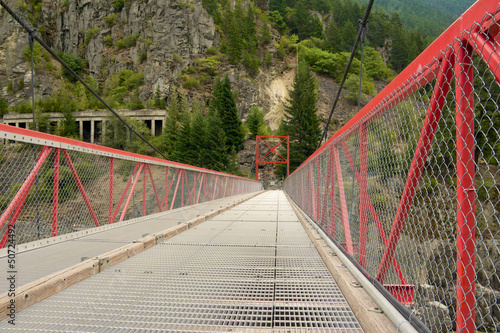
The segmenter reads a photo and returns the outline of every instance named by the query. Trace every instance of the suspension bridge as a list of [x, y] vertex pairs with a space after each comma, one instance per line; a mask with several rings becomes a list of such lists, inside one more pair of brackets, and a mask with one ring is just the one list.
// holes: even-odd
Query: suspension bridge
[[0, 332], [452, 332], [500, 332], [500, 192], [500, 110], [500, 6], [496, 1], [479, 0], [343, 127], [329, 139], [285, 180], [282, 191], [264, 191], [259, 181], [0, 124], [0, 233], [2, 237], [0, 255]]

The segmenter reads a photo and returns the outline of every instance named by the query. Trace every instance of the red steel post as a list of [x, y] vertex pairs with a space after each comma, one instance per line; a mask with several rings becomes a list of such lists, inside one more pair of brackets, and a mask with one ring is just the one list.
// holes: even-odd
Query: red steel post
[[[316, 166], [317, 170], [316, 175], [317, 182], [316, 183], [316, 196], [315, 194], [316, 200], [316, 215], [315, 220], [319, 222], [321, 210], [320, 195], [320, 187], [321, 177], [320, 162], [320, 158], [319, 155], [316, 161]], [[314, 184], [315, 183], [311, 184], [314, 185]]]
[[384, 252], [377, 276], [377, 280], [383, 283], [390, 264], [394, 256], [394, 252], [408, 215], [415, 192], [434, 137], [437, 126], [441, 116], [441, 111], [446, 101], [446, 97], [449, 91], [453, 72], [454, 54], [449, 50], [442, 63], [442, 69], [437, 80], [427, 113], [424, 122], [409, 172], [403, 193], [401, 197], [387, 246], [385, 248]]
[[[331, 181], [330, 190], [331, 204], [330, 231], [330, 235], [335, 238], [335, 217], [338, 209], [337, 208], [335, 197], [335, 176], [334, 178], [332, 174], [331, 178], [330, 183]], [[334, 157], [333, 146], [332, 144], [330, 150], [329, 155], [330, 153], [329, 160], [329, 170], [330, 170], [329, 174], [333, 173], [334, 167]]]
[[259, 154], [259, 136], [256, 136], [256, 171], [255, 173], [257, 182], [259, 180], [258, 175], [258, 170]]
[[367, 203], [368, 199], [367, 188], [367, 128], [365, 123], [361, 123], [360, 130], [360, 169], [359, 178], [358, 182], [360, 190], [360, 202], [359, 209], [360, 229], [360, 233], [359, 237], [360, 241], [359, 252], [359, 261], [361, 266], [366, 269], [367, 234]]
[[53, 200], [52, 205], [53, 203], [52, 216], [52, 237], [57, 236], [58, 216], [58, 205], [59, 183], [59, 173], [60, 149], [55, 147], [54, 152], [54, 175], [53, 188], [54, 186], [53, 193]]
[[309, 193], [311, 205], [312, 210], [309, 210], [309, 214], [312, 214], [312, 216], [315, 220], [316, 212], [316, 210], [314, 194], [313, 187], [314, 182], [313, 169], [313, 165], [312, 162], [309, 166], [309, 176], [310, 180], [308, 185], [310, 191], [307, 192], [311, 192], [313, 193]]
[[113, 215], [113, 195], [114, 175], [114, 159], [112, 156], [110, 159], [110, 173], [109, 192], [109, 203], [108, 220], [108, 224], [111, 224], [113, 221], [112, 217]]
[[457, 332], [465, 332], [472, 333], [476, 331], [475, 322], [475, 284], [476, 280], [475, 271], [475, 231], [476, 227], [475, 208], [475, 168], [474, 151], [475, 147], [474, 132], [474, 107], [472, 49], [460, 44], [456, 49], [457, 59], [455, 66], [455, 75], [458, 82], [455, 93], [456, 101], [456, 120], [457, 176], [457, 289]]
[[144, 217], [146, 214], [146, 179], [147, 181], [146, 174], [146, 170], [148, 166], [146, 163], [143, 169], [143, 198], [142, 212]]
[[291, 136], [287, 135], [287, 178], [288, 178], [290, 170], [290, 156], [289, 158], [290, 150], [290, 137]]
[[96, 226], [97, 227], [101, 226], [100, 225], [100, 224], [91, 205], [90, 201], [86, 194], [85, 190], [82, 184], [74, 166], [69, 155], [66, 150], [63, 149], [62, 152], [65, 159], [70, 169], [74, 179], [87, 207]]

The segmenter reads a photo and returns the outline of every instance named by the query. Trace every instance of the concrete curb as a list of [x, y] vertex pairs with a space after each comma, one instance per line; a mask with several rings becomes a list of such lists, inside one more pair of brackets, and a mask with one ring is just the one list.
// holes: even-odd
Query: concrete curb
[[16, 288], [16, 295], [9, 295], [9, 291], [0, 295], [0, 321], [9, 317], [11, 311], [8, 305], [15, 304], [15, 314], [71, 286], [103, 271], [156, 245], [163, 241], [202, 223], [264, 192], [260, 191], [251, 194], [247, 197], [240, 199], [225, 207], [218, 209], [175, 226], [138, 239], [131, 243], [103, 254], [99, 256], [87, 259], [80, 263], [59, 271]]

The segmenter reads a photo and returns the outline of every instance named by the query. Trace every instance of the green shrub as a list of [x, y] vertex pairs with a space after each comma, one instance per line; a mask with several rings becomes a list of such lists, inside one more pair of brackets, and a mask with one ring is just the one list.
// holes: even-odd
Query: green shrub
[[[82, 70], [88, 67], [88, 63], [86, 60], [79, 57], [73, 54], [69, 53], [64, 53], [61, 58], [77, 75], [81, 74]], [[63, 76], [64, 76], [68, 79], [73, 82], [77, 81], [69, 71], [64, 67], [63, 68]]]
[[114, 13], [110, 15], [109, 15], [104, 18], [106, 24], [108, 28], [111, 28], [114, 24], [115, 17], [115, 13]]
[[21, 79], [18, 84], [18, 90], [20, 90], [24, 89], [24, 79]]
[[11, 107], [11, 112], [18, 113], [31, 113], [32, 111], [32, 106], [30, 102], [26, 101], [21, 101], [21, 102]]
[[105, 45], [109, 47], [112, 47], [113, 45], [113, 40], [111, 35], [106, 35], [103, 40]]
[[126, 47], [126, 44], [124, 40], [122, 39], [118, 39], [116, 42], [116, 46], [118, 49], [122, 49]]
[[190, 90], [195, 89], [199, 87], [199, 82], [196, 78], [185, 75], [186, 78], [183, 84], [183, 88]]
[[9, 106], [8, 102], [4, 97], [0, 96], [0, 115], [3, 115], [9, 112], [8, 111]]
[[14, 92], [13, 85], [13, 81], [11, 80], [10, 79], [7, 85], [7, 91], [8, 93], [12, 93]]
[[86, 43], [90, 43], [89, 42], [93, 37], [94, 36], [98, 33], [100, 29], [97, 27], [87, 30], [85, 40]]
[[119, 11], [124, 7], [125, 1], [123, 0], [113, 0], [113, 9], [114, 7], [115, 11]]
[[136, 45], [138, 37], [141, 35], [137, 34], [132, 34], [124, 37], [124, 39], [123, 39], [127, 47], [131, 47]]
[[209, 55], [217, 55], [219, 53], [216, 47], [212, 46], [211, 46], [206, 50], [206, 54]]
[[[47, 53], [39, 43], [35, 42], [34, 44], [33, 51], [33, 63], [35, 68], [39, 68], [40, 64], [44, 61], [50, 61], [51, 57], [49, 53]], [[23, 50], [24, 59], [28, 62], [31, 62], [31, 50], [28, 44]]]

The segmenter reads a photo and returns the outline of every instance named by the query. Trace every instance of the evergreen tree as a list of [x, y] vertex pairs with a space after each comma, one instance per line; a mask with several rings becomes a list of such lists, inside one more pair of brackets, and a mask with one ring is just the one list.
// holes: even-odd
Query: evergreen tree
[[210, 152], [213, 147], [210, 147], [207, 143], [207, 129], [207, 122], [201, 110], [197, 101], [195, 100], [192, 105], [193, 109], [193, 115], [191, 123], [191, 144], [194, 151], [196, 152], [195, 157], [197, 157], [193, 159], [193, 164], [202, 167], [207, 167], [205, 159]]
[[310, 11], [307, 8], [307, 4], [304, 0], [300, 0], [297, 4], [293, 11], [293, 14], [291, 18], [290, 23], [292, 33], [297, 34], [300, 39], [306, 39], [312, 37], [322, 38], [322, 25], [318, 18], [312, 15]]
[[[291, 173], [295, 169], [309, 156], [316, 150], [320, 135], [320, 121], [317, 115], [316, 105], [317, 99], [317, 91], [318, 87], [316, 78], [305, 61], [301, 61], [298, 70], [295, 74], [290, 96], [285, 107], [285, 114], [280, 126], [280, 133], [284, 135], [289, 135], [292, 148], [290, 152], [290, 169]], [[285, 165], [280, 165], [280, 170], [283, 175], [286, 169]], [[287, 153], [282, 151], [282, 155]]]
[[347, 52], [351, 52], [357, 35], [357, 30], [354, 25], [352, 21], [348, 20], [343, 26], [341, 30], [341, 38], [342, 42], [341, 46], [341, 50]]
[[228, 163], [228, 153], [226, 147], [226, 140], [222, 122], [218, 114], [215, 110], [209, 110], [207, 118], [206, 146], [211, 149], [206, 150], [205, 156], [202, 156], [206, 168], [218, 171], [224, 171]]
[[210, 110], [217, 113], [220, 118], [225, 135], [226, 143], [226, 150], [229, 154], [233, 146], [238, 151], [242, 148], [244, 140], [244, 134], [242, 130], [242, 123], [238, 115], [238, 113], [234, 96], [231, 90], [231, 84], [228, 76], [226, 75], [222, 80], [217, 79], [214, 86], [210, 102]]
[[181, 121], [182, 117], [181, 113], [179, 109], [179, 99], [177, 91], [174, 91], [171, 95], [169, 99], [169, 105], [167, 111], [167, 115], [165, 121], [165, 126], [162, 135], [161, 145], [162, 149], [167, 155], [170, 158], [171, 153], [173, 153], [176, 140], [177, 140], [180, 128], [179, 123]]
[[159, 86], [156, 87], [154, 98], [154, 107], [158, 109], [165, 109], [166, 105], [165, 100], [166, 99], [162, 98]]
[[268, 24], [265, 21], [259, 30], [260, 34], [260, 43], [264, 45], [265, 45], [269, 44], [272, 40], [272, 38]]
[[325, 46], [326, 50], [332, 53], [336, 53], [341, 51], [342, 41], [342, 37], [340, 31], [337, 26], [334, 20], [330, 20], [327, 26], [325, 33]]
[[174, 148], [171, 157], [174, 161], [191, 165], [197, 163], [197, 152], [194, 147], [192, 143], [192, 136], [191, 123], [190, 125], [191, 118], [189, 114], [187, 114], [182, 117], [179, 127], [180, 127], [178, 137], [174, 144]]
[[263, 130], [265, 130], [266, 123], [265, 123], [263, 110], [256, 106], [252, 106], [249, 111], [248, 113], [247, 122], [247, 126], [250, 132], [252, 140], [255, 136], [259, 135], [263, 135]]

